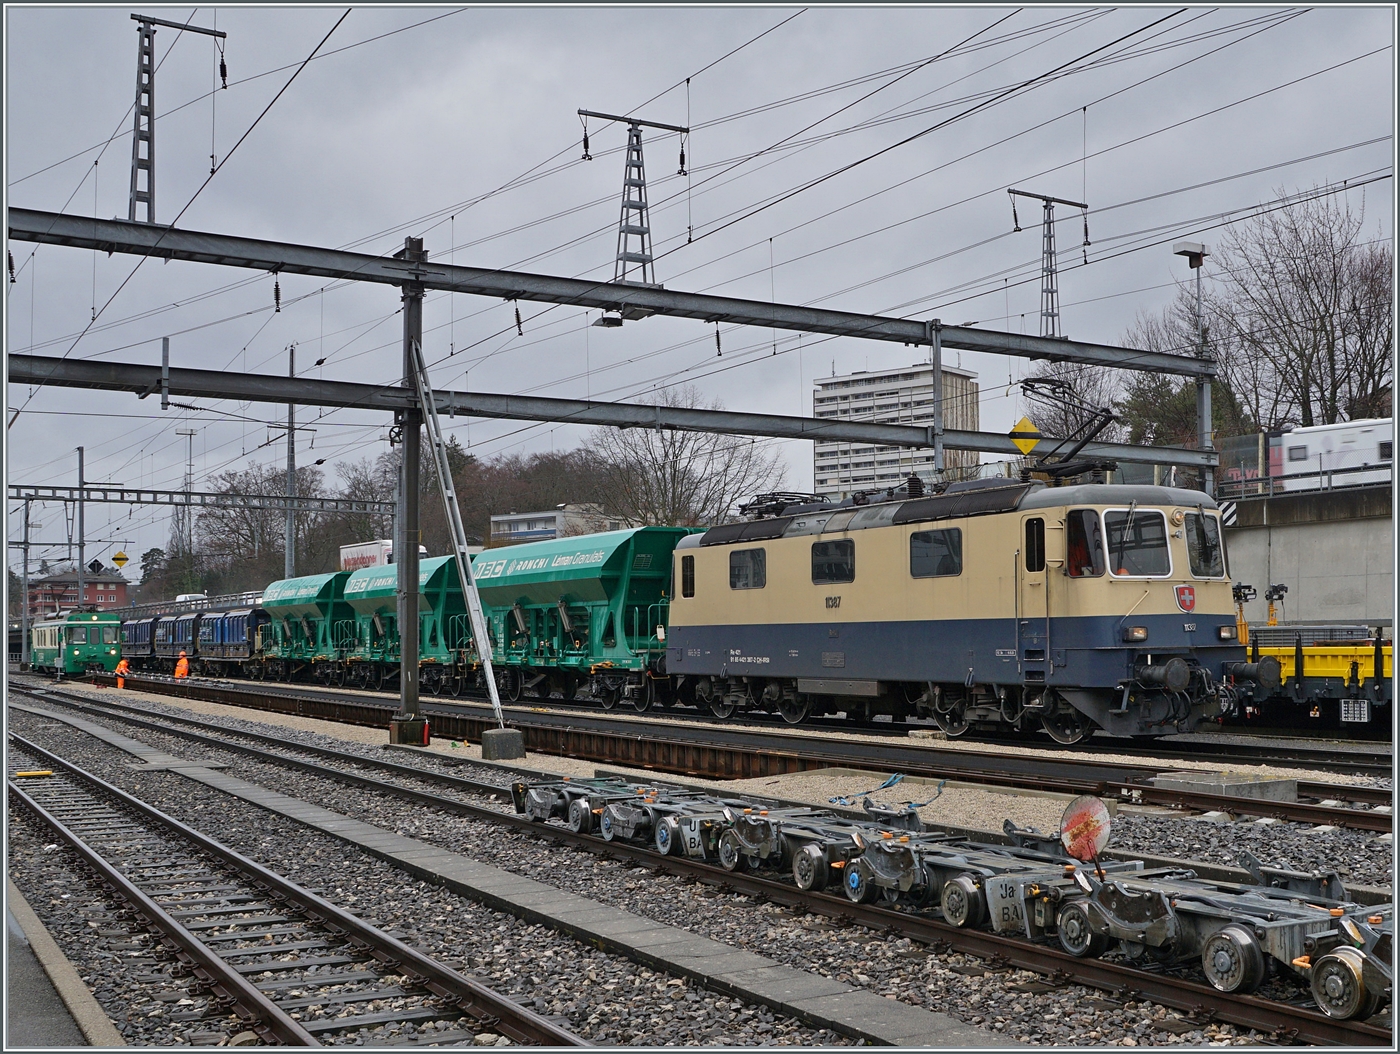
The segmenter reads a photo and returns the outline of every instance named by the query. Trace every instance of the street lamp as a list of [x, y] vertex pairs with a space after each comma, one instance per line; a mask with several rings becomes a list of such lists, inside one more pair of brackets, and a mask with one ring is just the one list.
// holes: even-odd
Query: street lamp
[[[1188, 265], [1196, 273], [1196, 304], [1197, 354], [1200, 359], [1208, 359], [1204, 334], [1201, 277], [1204, 259], [1209, 253], [1208, 246], [1198, 242], [1183, 241], [1173, 244], [1173, 254], [1187, 257]], [[1203, 451], [1213, 449], [1212, 433], [1211, 381], [1205, 376], [1197, 378], [1198, 447]], [[1203, 471], [1203, 490], [1209, 495], [1213, 495], [1213, 470], [1207, 466]]]

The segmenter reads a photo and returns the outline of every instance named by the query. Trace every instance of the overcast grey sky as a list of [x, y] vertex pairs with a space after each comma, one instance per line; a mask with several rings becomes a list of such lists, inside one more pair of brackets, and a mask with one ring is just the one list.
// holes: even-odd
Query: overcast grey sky
[[[1007, 186], [1089, 202], [1092, 245], [1083, 264], [1081, 219], [1060, 209], [1062, 328], [1073, 338], [1115, 343], [1139, 312], [1160, 312], [1188, 272], [1169, 247], [1178, 238], [1218, 242], [1221, 226], [1286, 193], [1349, 180], [1342, 195], [1375, 237], [1393, 238], [1394, 7], [1246, 7], [634, 7], [355, 8], [183, 215], [180, 227], [389, 254], [418, 234], [432, 254], [461, 263], [611, 279], [626, 129], [590, 121], [592, 162], [581, 161], [579, 107], [692, 126], [688, 177], [677, 176], [677, 137], [648, 132], [645, 148], [659, 280], [671, 288], [1038, 331], [1040, 210], [1023, 201], [1014, 235]], [[212, 93], [218, 59], [211, 37], [157, 31], [157, 220], [170, 223], [207, 179], [211, 151], [221, 162], [346, 8], [8, 7], [6, 13], [6, 187], [10, 205], [126, 218], [137, 35], [132, 11], [226, 30], [229, 89]], [[159, 362], [161, 336], [168, 336], [175, 366], [285, 373], [290, 343], [303, 376], [394, 382], [400, 367], [397, 291], [284, 275], [276, 314], [271, 276], [199, 264], [150, 262], [12, 242], [18, 279], [7, 287], [7, 349], [110, 361]], [[741, 329], [725, 330], [717, 359], [712, 325], [659, 317], [604, 331], [581, 309], [521, 304], [525, 336], [516, 336], [512, 305], [464, 296], [428, 296], [424, 343], [437, 387], [649, 401], [659, 386], [690, 384], [730, 409], [810, 413], [813, 375], [905, 365], [921, 357], [912, 347]], [[7, 470], [10, 482], [71, 484], [83, 443], [89, 480], [176, 488], [186, 449], [176, 430], [193, 428], [196, 487], [223, 470], [286, 457], [266, 423], [283, 413], [267, 406], [208, 402], [201, 411], [166, 411], [128, 395], [9, 387]], [[353, 461], [386, 451], [386, 422], [375, 414], [327, 412], [300, 441], [299, 463]], [[89, 506], [90, 558], [166, 544], [168, 511]], [[576, 427], [454, 420], [449, 428], [478, 455], [571, 448], [583, 435]], [[982, 428], [1005, 431], [1022, 411], [1014, 383], [1031, 364], [994, 356], [948, 354], [980, 375]], [[811, 444], [782, 443], [790, 486], [811, 486]], [[60, 508], [38, 511], [46, 540], [67, 537]], [[797, 194], [808, 182], [895, 147]]]

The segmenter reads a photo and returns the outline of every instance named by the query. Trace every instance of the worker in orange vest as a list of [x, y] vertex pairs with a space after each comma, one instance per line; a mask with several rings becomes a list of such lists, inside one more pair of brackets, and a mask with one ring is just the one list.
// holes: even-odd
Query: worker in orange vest
[[130, 667], [127, 659], [123, 656], [118, 663], [115, 669], [117, 687], [120, 689], [125, 689], [125, 676], [130, 673]]
[[181, 651], [175, 667], [174, 676], [177, 679], [189, 678], [189, 663], [185, 651]]

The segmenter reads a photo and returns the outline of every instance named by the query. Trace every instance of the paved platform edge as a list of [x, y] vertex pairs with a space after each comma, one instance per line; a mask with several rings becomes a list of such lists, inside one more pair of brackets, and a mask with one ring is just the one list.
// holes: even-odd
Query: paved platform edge
[[12, 880], [6, 876], [6, 906], [21, 928], [34, 954], [83, 1035], [91, 1046], [103, 1048], [125, 1047], [126, 1042], [32, 908]]
[[[977, 1048], [1018, 1046], [999, 1035], [962, 1022], [946, 1014], [879, 996], [676, 927], [559, 890], [568, 907], [556, 914], [531, 905], [530, 889], [555, 888], [415, 839], [392, 832], [243, 780], [187, 762], [169, 771], [343, 841], [407, 873], [486, 906], [556, 930], [592, 946], [703, 984], [708, 988], [770, 1007], [815, 1028], [826, 1028], [873, 1044], [903, 1047]], [[757, 969], [787, 976], [787, 985], [816, 981], [840, 986], [841, 992], [825, 991], [807, 1005], [807, 1000], [786, 1001], [778, 993], [746, 987], [734, 979]], [[171, 758], [147, 744], [84, 719], [49, 710], [20, 705], [31, 713], [39, 711], [137, 757]], [[638, 930], [663, 930], [681, 939], [657, 941], [650, 947], [627, 939], [635, 924]], [[473, 873], [474, 882], [454, 877], [449, 871]], [[501, 891], [511, 886], [522, 887], [518, 898]], [[590, 916], [603, 924], [593, 928], [584, 921]], [[365, 834], [358, 838], [345, 828], [360, 828]], [[847, 1013], [829, 1013], [838, 1006], [850, 1007]], [[868, 1012], [877, 1005], [885, 1014]]]

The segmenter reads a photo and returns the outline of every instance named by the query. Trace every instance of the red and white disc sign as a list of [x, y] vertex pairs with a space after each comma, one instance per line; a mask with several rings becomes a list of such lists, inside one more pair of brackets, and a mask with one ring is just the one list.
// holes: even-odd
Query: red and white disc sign
[[1095, 860], [1109, 842], [1111, 826], [1111, 818], [1106, 804], [1097, 796], [1085, 795], [1073, 800], [1064, 811], [1061, 822], [1061, 840], [1069, 856], [1082, 861]]

